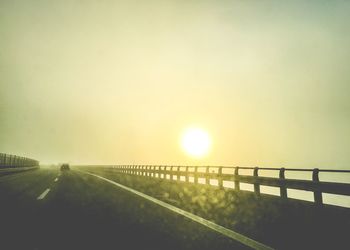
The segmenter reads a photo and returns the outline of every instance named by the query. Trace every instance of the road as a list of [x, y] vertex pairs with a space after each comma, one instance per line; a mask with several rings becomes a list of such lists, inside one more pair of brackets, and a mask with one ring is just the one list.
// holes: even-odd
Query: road
[[41, 168], [39, 169], [17, 173], [0, 177], [0, 249], [31, 249], [35, 250], [48, 249], [202, 249], [250, 249], [238, 242], [192, 220], [183, 216], [99, 178], [74, 169], [67, 171], [61, 171], [57, 168]]

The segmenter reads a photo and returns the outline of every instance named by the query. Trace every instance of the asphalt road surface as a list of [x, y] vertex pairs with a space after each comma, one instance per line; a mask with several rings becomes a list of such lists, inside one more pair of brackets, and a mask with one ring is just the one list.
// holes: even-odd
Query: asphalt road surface
[[16, 173], [0, 177], [0, 249], [103, 249], [221, 249], [250, 249], [242, 244], [194, 221], [110, 183], [94, 176], [75, 170], [61, 171], [57, 168], [40, 168], [40, 169]]

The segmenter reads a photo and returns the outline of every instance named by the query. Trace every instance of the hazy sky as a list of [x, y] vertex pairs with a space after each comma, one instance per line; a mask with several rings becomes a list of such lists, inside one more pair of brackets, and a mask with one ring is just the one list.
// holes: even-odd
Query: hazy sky
[[[213, 164], [282, 167], [307, 167], [350, 168], [350, 1], [188, 1], [101, 1], [78, 1], [0, 0], [0, 151], [33, 157], [44, 162], [158, 164]], [[210, 155], [200, 160], [194, 160], [184, 154], [179, 145], [180, 135], [189, 125], [196, 125], [208, 131], [213, 141]]]

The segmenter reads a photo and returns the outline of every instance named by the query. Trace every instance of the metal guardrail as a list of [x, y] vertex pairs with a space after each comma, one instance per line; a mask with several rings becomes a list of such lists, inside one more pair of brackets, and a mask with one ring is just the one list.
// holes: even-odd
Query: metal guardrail
[[25, 157], [14, 155], [0, 153], [0, 168], [10, 168], [27, 167], [39, 166], [39, 161]]
[[[250, 184], [254, 185], [254, 193], [258, 196], [260, 196], [260, 185], [280, 188], [280, 197], [287, 200], [287, 189], [294, 189], [313, 192], [314, 200], [315, 204], [322, 205], [323, 203], [322, 193], [350, 196], [350, 183], [341, 183], [321, 181], [319, 179], [319, 172], [344, 173], [350, 173], [350, 170], [342, 170], [320, 169], [316, 168], [312, 169], [275, 168], [243, 167], [202, 166], [165, 166], [143, 165], [118, 165], [113, 167], [114, 169], [121, 173], [159, 178], [180, 181], [181, 179], [186, 182], [190, 182], [190, 177], [193, 183], [198, 184], [199, 177], [205, 180], [203, 184], [210, 185], [210, 180], [216, 180], [218, 188], [224, 188], [223, 181], [229, 181], [234, 182], [234, 189], [238, 191], [240, 190], [240, 183]], [[289, 172], [312, 172], [312, 180], [287, 179], [284, 173]], [[259, 170], [278, 171], [279, 173], [279, 178], [259, 176]], [[239, 170], [253, 170], [253, 175], [243, 175], [239, 173]], [[199, 169], [203, 169], [204, 167], [205, 171], [199, 171]], [[227, 173], [230, 169], [233, 173]]]

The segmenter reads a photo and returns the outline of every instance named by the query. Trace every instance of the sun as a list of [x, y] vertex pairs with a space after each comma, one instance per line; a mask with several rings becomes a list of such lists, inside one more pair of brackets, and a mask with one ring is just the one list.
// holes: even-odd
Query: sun
[[208, 133], [204, 130], [200, 128], [193, 127], [185, 130], [182, 136], [181, 141], [181, 145], [184, 151], [188, 154], [193, 157], [200, 158], [206, 155], [209, 151], [211, 144], [211, 140]]

